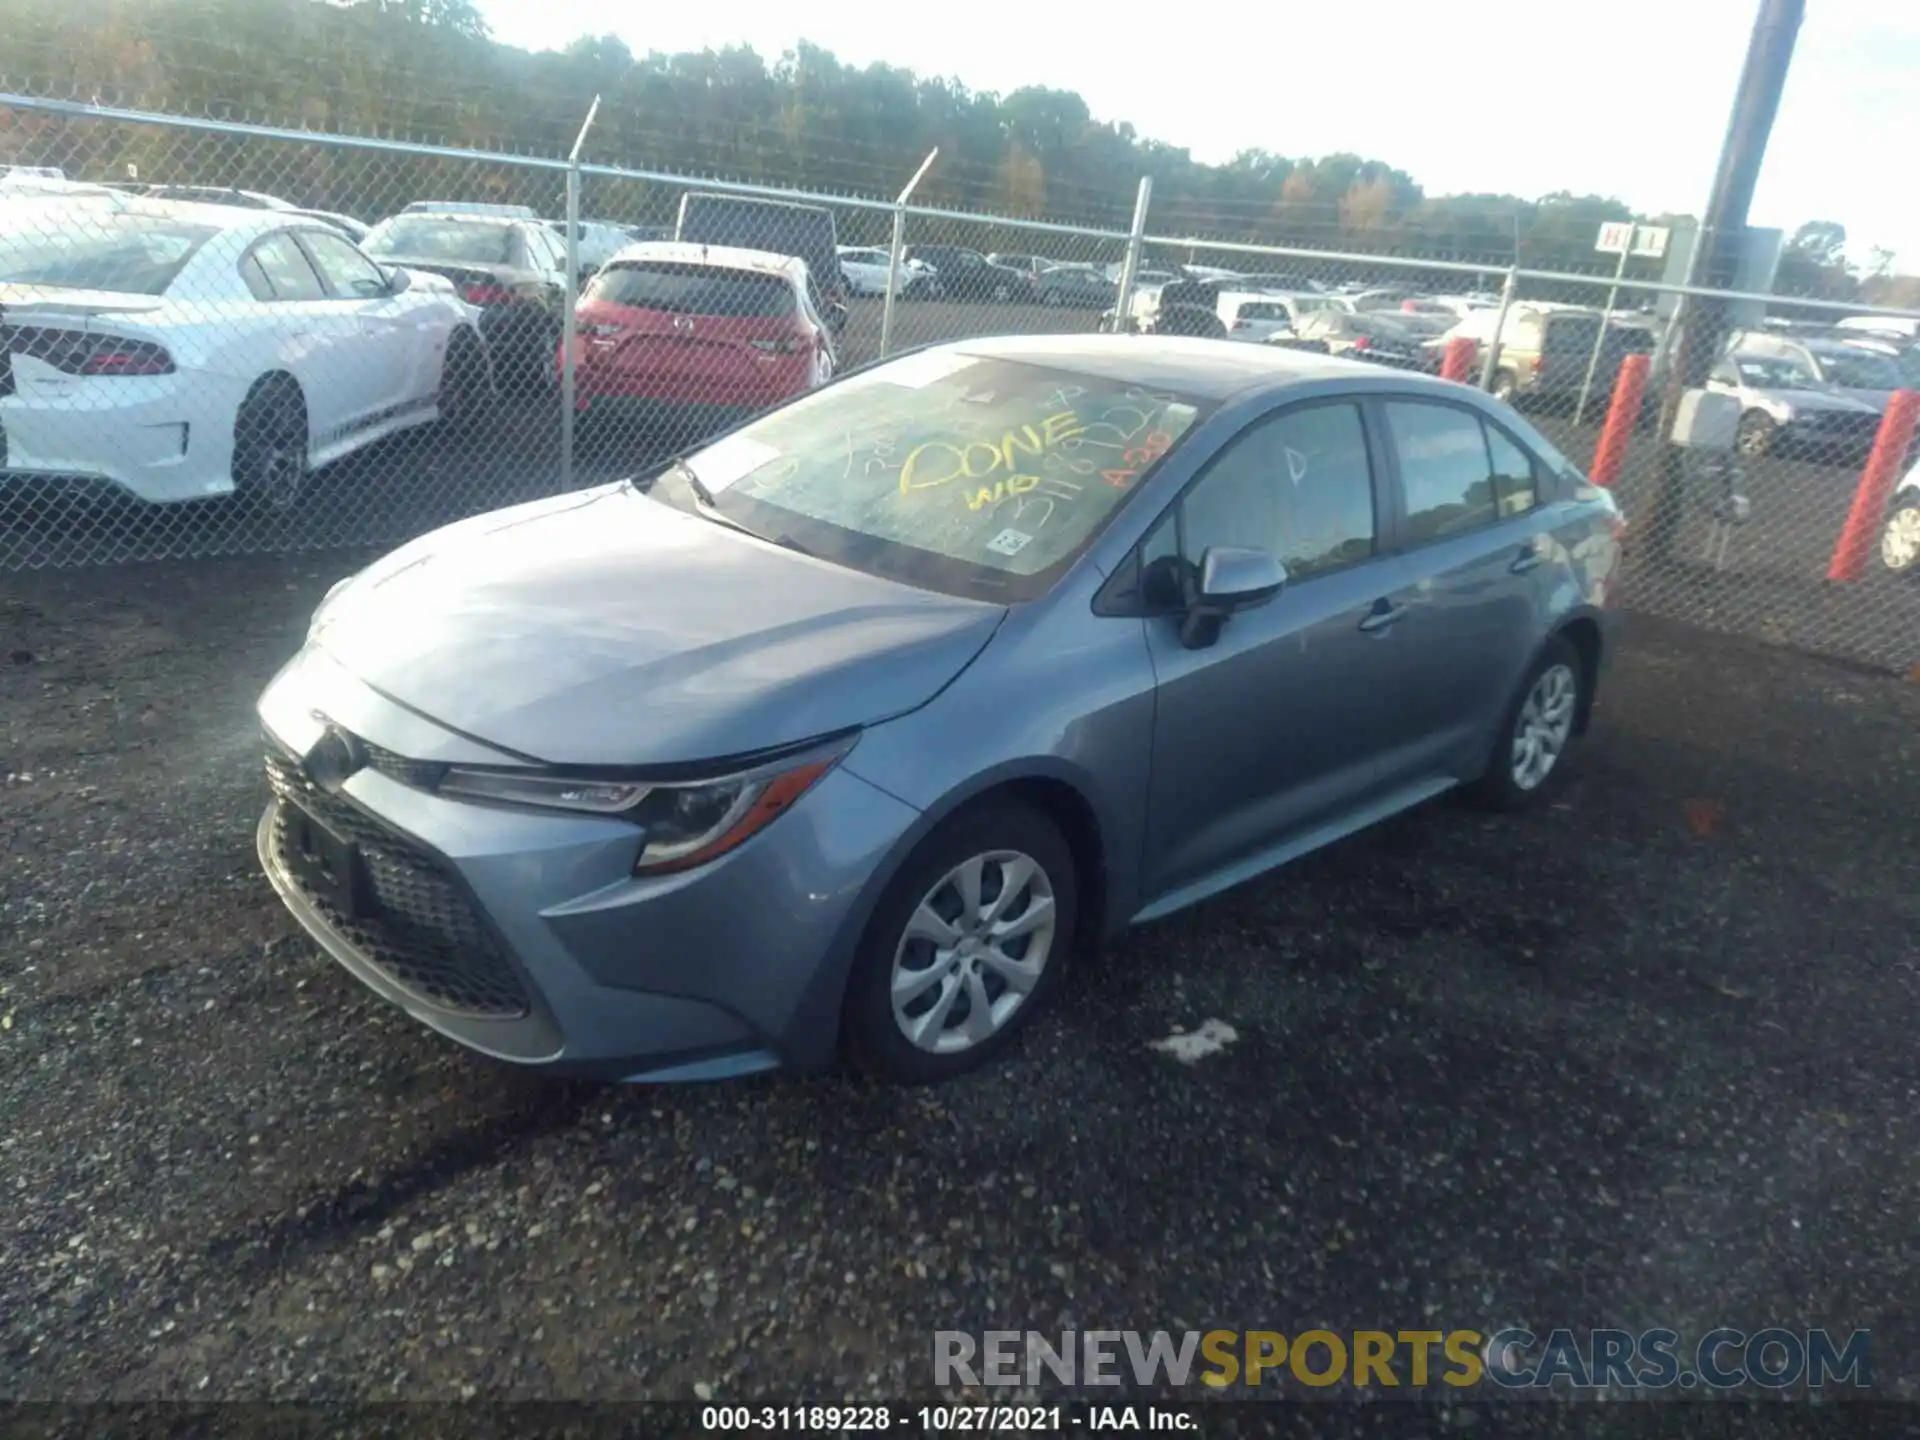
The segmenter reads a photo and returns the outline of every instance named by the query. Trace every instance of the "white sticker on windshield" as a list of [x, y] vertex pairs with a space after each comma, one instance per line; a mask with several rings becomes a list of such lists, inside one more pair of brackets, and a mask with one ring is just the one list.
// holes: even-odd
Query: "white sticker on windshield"
[[987, 550], [1007, 556], [1015, 555], [1035, 538], [1027, 533], [1009, 528], [1003, 530], [985, 545]]
[[754, 472], [779, 459], [782, 455], [778, 449], [742, 435], [733, 435], [689, 456], [689, 464], [709, 491], [716, 495]]

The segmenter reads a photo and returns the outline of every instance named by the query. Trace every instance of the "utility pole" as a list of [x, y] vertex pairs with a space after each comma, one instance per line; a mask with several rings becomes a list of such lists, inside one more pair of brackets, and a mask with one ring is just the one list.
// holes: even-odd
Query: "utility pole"
[[[1718, 290], [1731, 288], [1737, 276], [1750, 205], [1786, 81], [1805, 8], [1805, 0], [1760, 0], [1709, 202], [1700, 222], [1690, 267], [1693, 283]], [[1666, 379], [1659, 415], [1659, 481], [1647, 536], [1655, 559], [1672, 560], [1683, 511], [1685, 481], [1682, 450], [1668, 442], [1683, 391], [1703, 387], [1726, 337], [1725, 301], [1684, 295], [1671, 323], [1680, 325], [1679, 346]]]

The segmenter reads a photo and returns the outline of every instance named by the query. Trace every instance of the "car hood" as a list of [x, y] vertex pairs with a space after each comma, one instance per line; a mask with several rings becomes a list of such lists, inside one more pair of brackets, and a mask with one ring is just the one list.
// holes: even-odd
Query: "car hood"
[[335, 590], [316, 614], [313, 640], [351, 672], [388, 697], [471, 737], [549, 763], [604, 766], [681, 764], [749, 754], [864, 725], [914, 709], [934, 696], [978, 655], [1005, 615], [1004, 607], [922, 591], [798, 554], [667, 506], [621, 483], [474, 517], [411, 542]]
[[1850, 413], [1870, 412], [1873, 408], [1842, 393], [1796, 388], [1747, 387], [1754, 396], [1761, 400], [1791, 407], [1798, 412], [1839, 411]]

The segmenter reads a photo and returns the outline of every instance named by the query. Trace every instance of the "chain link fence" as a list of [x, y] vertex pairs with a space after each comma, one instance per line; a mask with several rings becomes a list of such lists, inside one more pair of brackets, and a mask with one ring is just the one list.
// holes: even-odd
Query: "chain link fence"
[[[1155, 215], [1144, 183], [1130, 229], [953, 213], [897, 198], [825, 196], [599, 164], [173, 117], [1, 95], [0, 278], [0, 570], [394, 543], [463, 515], [618, 477], [883, 354], [980, 334], [1157, 330], [1317, 351], [1481, 384], [1508, 399], [1566, 455], [1614, 487], [1633, 524], [1622, 595], [1629, 606], [1903, 670], [1920, 661], [1920, 483], [1910, 469], [1903, 392], [1920, 387], [1913, 314], [1656, 285], [1621, 262], [1586, 275], [1526, 270], [1491, 238], [1438, 253], [1360, 253], [1237, 240], [1233, 215]], [[1692, 448], [1669, 446], [1686, 305], [1725, 305], [1730, 337], [1715, 352]]]

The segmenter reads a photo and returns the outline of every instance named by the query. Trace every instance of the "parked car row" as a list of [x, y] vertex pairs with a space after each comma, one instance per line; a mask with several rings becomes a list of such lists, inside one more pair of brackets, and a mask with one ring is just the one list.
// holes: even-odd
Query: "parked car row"
[[[580, 274], [568, 277], [565, 227], [522, 205], [420, 200], [371, 227], [255, 192], [203, 187], [151, 187], [147, 193], [9, 170], [0, 189], [0, 472], [107, 484], [138, 500], [161, 503], [238, 493], [279, 509], [294, 505], [315, 469], [403, 428], [440, 421], [464, 425], [483, 417], [499, 382], [551, 392], [562, 371], [561, 339], [569, 278], [580, 283], [577, 405], [585, 412], [609, 401], [641, 400], [719, 424], [820, 384], [838, 368], [832, 337], [847, 311], [829, 211], [721, 196], [687, 195], [672, 239], [635, 239], [631, 230], [600, 219], [579, 221]], [[726, 243], [729, 233], [758, 237], [779, 250]]]

